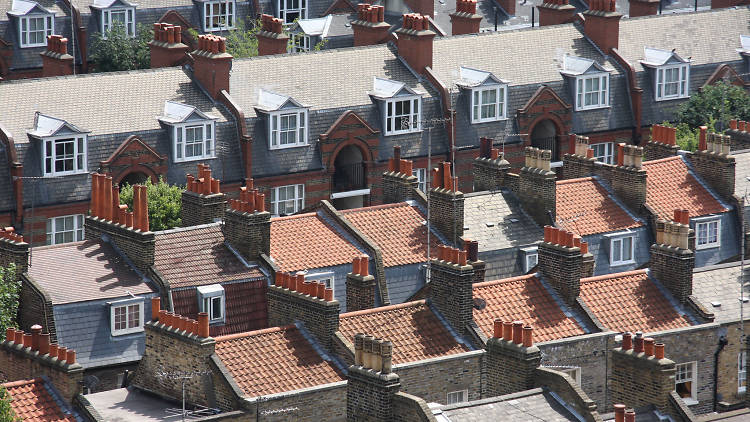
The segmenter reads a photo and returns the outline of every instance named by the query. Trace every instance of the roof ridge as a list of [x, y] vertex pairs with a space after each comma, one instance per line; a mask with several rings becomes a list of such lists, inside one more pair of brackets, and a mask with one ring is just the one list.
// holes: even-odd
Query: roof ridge
[[587, 176], [589, 177], [576, 178], [572, 179], [568, 179], [556, 181], [556, 184], [559, 185], [575, 183], [579, 183], [581, 182], [595, 180], [593, 176]]
[[536, 273], [532, 274], [527, 274], [519, 276], [502, 279], [496, 280], [486, 281], [473, 284], [473, 290], [479, 287], [483, 287], [500, 284], [511, 282], [536, 278]]
[[154, 232], [155, 235], [163, 235], [184, 232], [206, 228], [217, 226], [221, 225], [221, 222], [212, 222], [203, 224], [190, 226], [178, 227], [173, 228]]
[[288, 220], [298, 218], [307, 217], [317, 215], [317, 213], [315, 212], [309, 212], [307, 213], [290, 215], [286, 216], [282, 216], [276, 217], [271, 218], [271, 222], [283, 220]]
[[404, 201], [404, 202], [393, 203], [377, 205], [350, 209], [344, 210], [339, 211], [344, 214], [350, 214], [356, 212], [360, 212], [372, 210], [377, 210], [390, 208], [407, 207], [415, 207], [409, 203]]
[[90, 78], [115, 76], [124, 74], [145, 73], [152, 73], [182, 70], [184, 74], [184, 69], [181, 67], [163, 67], [161, 68], [151, 68], [103, 72], [85, 73], [81, 73], [70, 75], [65, 75], [48, 77], [26, 78], [22, 79], [6, 80], [3, 81], [3, 85], [7, 85], [29, 83], [37, 83], [40, 81], [52, 81], [62, 79]]
[[1, 385], [7, 389], [8, 388], [12, 388], [21, 386], [25, 385], [34, 384], [42, 382], [43, 384], [44, 380], [40, 378], [32, 378], [34, 379], [20, 380], [4, 383]]
[[633, 270], [619, 273], [606, 274], [597, 276], [582, 278], [580, 280], [581, 283], [588, 282], [594, 282], [609, 279], [624, 277], [633, 275], [644, 274], [648, 273], [648, 269], [637, 269]]
[[340, 314], [340, 318], [357, 316], [375, 313], [383, 311], [388, 311], [398, 309], [405, 308], [418, 305], [422, 305], [426, 304], [426, 299], [416, 301], [406, 302], [399, 304], [385, 306], [350, 312]]
[[222, 342], [265, 334], [290, 330], [291, 329], [297, 329], [296, 324], [291, 324], [283, 326], [271, 327], [257, 330], [237, 333], [222, 336], [214, 337], [214, 339], [217, 343]]
[[642, 166], [650, 165], [655, 164], [681, 159], [681, 155], [677, 155], [673, 156], [667, 157], [664, 158], [646, 161], [642, 162]]
[[73, 242], [59, 243], [61, 244], [44, 245], [33, 248], [34, 252], [38, 252], [40, 250], [47, 250], [60, 248], [65, 247], [69, 247], [84, 244], [87, 242], [100, 243], [105, 243], [99, 238], [92, 238]]

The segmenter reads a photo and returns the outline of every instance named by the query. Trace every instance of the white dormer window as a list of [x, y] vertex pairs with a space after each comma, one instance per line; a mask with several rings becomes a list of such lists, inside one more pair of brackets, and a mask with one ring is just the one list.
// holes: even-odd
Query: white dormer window
[[506, 119], [507, 99], [507, 82], [495, 77], [492, 73], [471, 68], [461, 66], [459, 86], [471, 90], [471, 119], [472, 123], [479, 123]]
[[40, 140], [42, 144], [42, 174], [47, 177], [69, 175], [87, 172], [87, 133], [79, 128], [63, 120], [37, 113], [35, 117], [34, 129], [27, 133], [32, 137]]
[[119, 25], [128, 37], [135, 37], [135, 5], [124, 0], [95, 0], [91, 8], [99, 11], [100, 17], [100, 27], [102, 31], [102, 36], [106, 39], [106, 33], [115, 27]]
[[421, 131], [421, 94], [408, 87], [402, 82], [393, 81], [376, 77], [374, 79], [373, 90], [369, 94], [374, 98], [382, 102], [383, 106], [383, 126], [385, 136], [416, 132]]
[[304, 106], [290, 97], [261, 89], [256, 109], [268, 115], [268, 137], [270, 149], [279, 149], [308, 145], [308, 108]]
[[235, 14], [235, 0], [210, 0], [204, 2], [203, 5], [204, 18], [203, 25], [204, 32], [209, 32], [233, 29], [235, 26], [236, 15]]
[[117, 336], [135, 333], [143, 331], [144, 313], [144, 299], [136, 297], [134, 298], [108, 303], [110, 310], [110, 331], [112, 336]]
[[170, 101], [165, 101], [164, 116], [159, 117], [160, 121], [170, 126], [173, 147], [172, 151], [173, 161], [178, 162], [215, 158], [215, 118], [204, 113], [192, 106]]
[[307, 0], [278, 0], [277, 7], [279, 12], [279, 16], [285, 24], [292, 24], [295, 20], [307, 18]]
[[689, 82], [690, 64], [689, 60], [683, 59], [676, 52], [646, 47], [644, 49], [644, 59], [640, 61], [643, 66], [653, 69], [654, 90], [655, 100], [659, 101], [683, 98], [689, 97]]
[[563, 62], [563, 68], [562, 73], [566, 76], [574, 78], [575, 102], [575, 110], [578, 111], [601, 108], [609, 106], [609, 78], [610, 72], [601, 65], [595, 61], [583, 58], [571, 56], [565, 56]]
[[225, 292], [223, 287], [219, 284], [213, 284], [215, 285], [203, 286], [199, 286], [197, 289], [199, 304], [199, 311], [208, 313], [210, 323], [220, 323], [225, 321]]
[[54, 13], [41, 6], [36, 2], [21, 0], [13, 0], [11, 10], [8, 14], [17, 18], [19, 43], [21, 48], [46, 46], [46, 37], [53, 34], [54, 30]]

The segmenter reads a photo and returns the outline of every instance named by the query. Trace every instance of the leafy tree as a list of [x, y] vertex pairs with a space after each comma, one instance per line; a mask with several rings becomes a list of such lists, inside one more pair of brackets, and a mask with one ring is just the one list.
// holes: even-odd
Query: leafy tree
[[123, 24], [116, 21], [110, 30], [106, 31], [106, 38], [99, 32], [93, 34], [90, 57], [95, 72], [104, 72], [150, 68], [150, 51], [147, 43], [153, 39], [153, 30], [148, 26], [141, 24], [137, 25], [135, 38], [127, 36]]
[[20, 280], [16, 280], [16, 271], [14, 263], [6, 268], [0, 267], [0, 331], [1, 329], [0, 338], [4, 339], [7, 327], [16, 327], [16, 320], [19, 303], [19, 296], [21, 284]]
[[20, 422], [21, 418], [17, 416], [11, 405], [12, 397], [8, 393], [5, 387], [0, 386], [0, 422]]
[[685, 123], [693, 130], [702, 125], [708, 125], [710, 130], [723, 130], [727, 128], [730, 119], [750, 120], [750, 96], [744, 88], [721, 81], [717, 84], [707, 86], [700, 92], [691, 96], [689, 100], [681, 105], [677, 113], [677, 123]]
[[[149, 178], [146, 182], [148, 203], [149, 223], [149, 228], [153, 231], [164, 230], [181, 226], [181, 197], [182, 187], [174, 185], [169, 185], [160, 178], [158, 184], [153, 184]], [[120, 202], [127, 205], [132, 212], [134, 190], [132, 185], [126, 185], [121, 189], [120, 196]]]

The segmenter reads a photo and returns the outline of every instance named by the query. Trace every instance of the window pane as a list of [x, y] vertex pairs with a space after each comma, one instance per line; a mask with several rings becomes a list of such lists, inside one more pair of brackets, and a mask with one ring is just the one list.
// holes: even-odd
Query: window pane
[[618, 239], [619, 240], [614, 240], [612, 243], [612, 247], [613, 251], [612, 254], [612, 258], [613, 262], [618, 262], [622, 261], [622, 241]]
[[623, 261], [628, 261], [632, 260], [632, 242], [633, 238], [631, 237], [627, 237], [623, 239]]

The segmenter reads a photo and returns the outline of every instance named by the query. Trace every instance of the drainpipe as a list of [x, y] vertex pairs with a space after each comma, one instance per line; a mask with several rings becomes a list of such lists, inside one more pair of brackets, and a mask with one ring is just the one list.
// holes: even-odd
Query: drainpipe
[[714, 355], [714, 367], [713, 376], [714, 380], [713, 391], [713, 411], [716, 412], [717, 410], [718, 383], [718, 365], [719, 355], [723, 349], [728, 343], [726, 336], [721, 336], [719, 340], [718, 347]]

